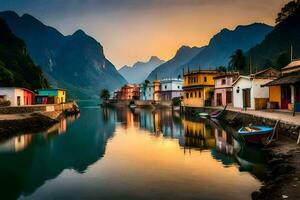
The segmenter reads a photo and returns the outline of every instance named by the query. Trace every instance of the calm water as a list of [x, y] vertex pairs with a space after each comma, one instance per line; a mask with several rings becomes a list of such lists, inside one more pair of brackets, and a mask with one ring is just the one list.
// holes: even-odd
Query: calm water
[[231, 130], [210, 122], [188, 119], [181, 119], [179, 115], [174, 115], [169, 111], [155, 111], [137, 110], [133, 113], [129, 110], [103, 110], [96, 106], [96, 102], [80, 102], [81, 112], [80, 116], [65, 119], [44, 133], [22, 135], [0, 142], [0, 199], [160, 199], [250, 199], [251, 192], [256, 190], [262, 185], [259, 179], [264, 173], [264, 162], [262, 154], [256, 149], [250, 148], [243, 148], [231, 135]]

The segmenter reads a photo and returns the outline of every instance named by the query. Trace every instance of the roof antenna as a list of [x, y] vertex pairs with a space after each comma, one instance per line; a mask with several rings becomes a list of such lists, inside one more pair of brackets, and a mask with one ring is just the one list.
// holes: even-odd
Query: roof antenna
[[252, 73], [252, 59], [250, 55], [250, 64], [249, 68], [250, 72], [250, 77]]

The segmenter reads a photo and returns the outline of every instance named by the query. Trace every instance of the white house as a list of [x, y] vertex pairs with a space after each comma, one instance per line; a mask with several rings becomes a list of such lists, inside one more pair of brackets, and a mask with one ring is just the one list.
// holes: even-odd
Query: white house
[[0, 90], [0, 99], [7, 100], [11, 102], [11, 106], [17, 106], [24, 105], [24, 92], [22, 88], [6, 87], [1, 87]]
[[168, 79], [163, 79], [161, 82], [161, 100], [171, 100], [176, 97], [181, 97], [183, 93], [183, 81], [182, 79], [170, 78]]
[[280, 72], [272, 68], [267, 69], [251, 75], [249, 76], [239, 76], [239, 78], [232, 84], [233, 88], [233, 107], [238, 108], [244, 108], [255, 109], [257, 110], [266, 108], [268, 100], [269, 100], [269, 89], [265, 87], [261, 87], [264, 85], [270, 82], [276, 78], [280, 75]]

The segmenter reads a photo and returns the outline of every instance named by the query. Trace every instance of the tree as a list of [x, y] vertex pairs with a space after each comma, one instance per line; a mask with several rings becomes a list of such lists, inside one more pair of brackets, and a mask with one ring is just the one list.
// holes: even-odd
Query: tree
[[280, 69], [286, 66], [290, 63], [290, 58], [288, 53], [283, 53], [279, 55], [276, 61], [277, 68]]
[[181, 98], [179, 97], [174, 97], [172, 100], [172, 105], [177, 107], [178, 106], [182, 105], [181, 104]]
[[224, 66], [220, 66], [215, 69], [219, 72], [227, 72], [227, 68]]
[[108, 90], [107, 89], [103, 89], [100, 94], [100, 98], [103, 99], [101, 100], [107, 102], [109, 99], [110, 98], [110, 94]]
[[300, 8], [300, 0], [293, 0], [286, 4], [285, 5], [277, 15], [276, 22], [276, 24], [278, 24], [285, 20], [288, 17], [296, 12], [296, 10]]
[[230, 58], [229, 65], [230, 69], [235, 70], [235, 71], [238, 70], [238, 71], [243, 70], [246, 65], [246, 59], [242, 50], [240, 49], [239, 49], [234, 52], [234, 53]]

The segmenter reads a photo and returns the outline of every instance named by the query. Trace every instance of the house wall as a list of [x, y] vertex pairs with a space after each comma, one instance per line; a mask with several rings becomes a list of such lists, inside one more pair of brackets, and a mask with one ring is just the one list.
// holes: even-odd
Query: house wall
[[24, 105], [30, 105], [34, 104], [34, 100], [35, 96], [34, 93], [30, 92], [31, 91], [24, 90]]
[[213, 87], [206, 87], [202, 89], [189, 90], [185, 90], [183, 94], [184, 99], [183, 101], [183, 105], [187, 107], [204, 107], [205, 103], [205, 100], [209, 100], [211, 97], [209, 93], [212, 89], [213, 91]]
[[0, 88], [0, 95], [4, 95], [5, 96], [4, 98], [5, 100], [9, 100], [11, 102], [11, 106], [18, 106], [17, 99], [19, 95], [20, 99], [20, 106], [23, 106], [24, 104], [24, 91], [23, 89], [15, 88]]
[[226, 93], [227, 89], [221, 88], [217, 89], [215, 89], [214, 94], [214, 106], [217, 106], [218, 105], [217, 102], [218, 99], [217, 98], [218, 94], [221, 94], [222, 96], [222, 100], [221, 98], [222, 104], [222, 106], [225, 106], [226, 104]]
[[[233, 107], [238, 108], [243, 108], [243, 89], [247, 89], [252, 87], [251, 81], [248, 79], [244, 78], [240, 78], [233, 86]], [[254, 109], [254, 106], [251, 100], [251, 109]], [[251, 89], [251, 98], [252, 98], [253, 94]], [[237, 93], [237, 89], [239, 88], [239, 93]]]
[[279, 86], [270, 86], [269, 89], [269, 101], [272, 102], [277, 102], [279, 106], [280, 109], [281, 107], [281, 87]]
[[59, 99], [58, 103], [65, 103], [66, 101], [66, 91], [62, 90], [58, 90], [58, 99]]
[[146, 93], [145, 98], [144, 100], [153, 100], [154, 94], [153, 96], [154, 90], [154, 88], [152, 84], [151, 84], [146, 87], [145, 95]]

